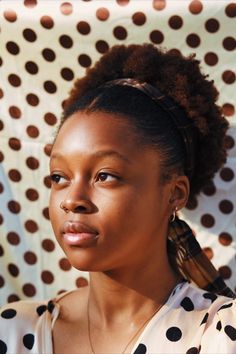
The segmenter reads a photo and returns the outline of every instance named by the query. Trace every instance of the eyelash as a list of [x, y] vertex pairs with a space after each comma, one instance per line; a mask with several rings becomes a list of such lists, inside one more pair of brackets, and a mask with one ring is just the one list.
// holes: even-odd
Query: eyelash
[[62, 178], [66, 179], [64, 177], [60, 175], [55, 173], [56, 174], [52, 174], [51, 173], [50, 178], [53, 183], [59, 184], [60, 180], [57, 180]]
[[[99, 176], [100, 178], [103, 174], [104, 177], [104, 175], [110, 177], [114, 178], [114, 179], [118, 180], [118, 177], [112, 174], [105, 172], [102, 172], [98, 173], [98, 174], [96, 178], [96, 182], [97, 181], [99, 180]], [[105, 181], [100, 181], [103, 182], [107, 182]]]
[[[98, 173], [96, 177], [95, 182], [108, 182], [105, 180], [100, 180], [98, 179], [102, 177], [101, 176], [111, 177], [112, 178], [117, 180], [120, 179], [116, 176], [112, 174], [105, 172], [101, 172], [99, 173]], [[65, 177], [64, 177], [59, 174], [55, 173], [50, 175], [50, 180], [51, 178], [52, 183], [59, 184], [60, 184], [60, 181], [62, 178], [66, 180]]]

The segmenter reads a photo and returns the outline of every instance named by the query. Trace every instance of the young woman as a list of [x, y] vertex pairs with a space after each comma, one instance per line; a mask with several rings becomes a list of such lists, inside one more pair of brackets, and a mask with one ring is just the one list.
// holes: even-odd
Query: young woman
[[212, 83], [200, 72], [199, 63], [194, 57], [185, 58], [180, 54], [160, 51], [151, 45], [114, 46], [93, 68], [88, 70], [84, 78], [77, 80], [65, 105], [63, 116], [52, 150], [50, 166], [52, 185], [50, 204], [50, 216], [55, 235], [71, 264], [76, 268], [90, 272], [90, 283], [88, 287], [67, 292], [48, 302], [39, 303], [26, 301], [11, 304], [1, 309], [0, 330], [0, 353], [43, 353], [47, 354], [124, 353], [142, 354], [147, 353], [236, 353], [236, 329], [235, 302], [222, 295], [234, 296], [211, 264], [204, 256], [188, 225], [175, 214], [192, 200], [225, 161], [224, 138], [228, 125], [216, 104], [217, 92]]

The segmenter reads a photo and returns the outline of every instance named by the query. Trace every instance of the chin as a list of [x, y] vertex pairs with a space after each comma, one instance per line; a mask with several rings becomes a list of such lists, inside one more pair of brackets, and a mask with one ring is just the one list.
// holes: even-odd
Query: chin
[[81, 256], [77, 255], [77, 257], [72, 257], [67, 254], [66, 255], [66, 256], [71, 266], [80, 271], [89, 272], [95, 272], [104, 271], [104, 269], [100, 266], [97, 263], [94, 258], [95, 257], [91, 257]]

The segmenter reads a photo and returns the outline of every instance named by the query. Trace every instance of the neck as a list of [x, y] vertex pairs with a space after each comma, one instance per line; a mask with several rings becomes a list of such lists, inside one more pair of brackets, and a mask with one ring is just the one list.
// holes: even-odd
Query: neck
[[159, 269], [152, 264], [133, 269], [127, 269], [105, 272], [95, 272], [90, 274], [89, 306], [94, 315], [94, 320], [101, 325], [108, 326], [112, 323], [118, 323], [124, 321], [124, 317], [129, 321], [138, 322], [144, 317], [152, 314], [155, 310], [159, 308], [165, 303], [174, 287], [181, 279], [177, 276], [171, 268], [167, 259]]

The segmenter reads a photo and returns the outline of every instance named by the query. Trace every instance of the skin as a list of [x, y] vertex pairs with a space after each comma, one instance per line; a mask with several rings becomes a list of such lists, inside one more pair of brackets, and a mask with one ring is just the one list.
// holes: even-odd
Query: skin
[[[161, 154], [149, 146], [140, 146], [135, 129], [125, 118], [102, 112], [76, 112], [62, 126], [54, 144], [51, 156], [50, 171], [52, 178], [52, 186], [49, 211], [53, 228], [56, 238], [74, 268], [90, 271], [90, 286], [71, 293], [60, 300], [61, 312], [53, 330], [54, 354], [91, 352], [88, 338], [87, 305], [89, 300], [89, 307], [92, 342], [96, 353], [120, 353], [145, 320], [166, 301], [174, 286], [179, 282], [179, 278], [169, 265], [166, 247], [169, 220], [175, 208], [181, 209], [187, 202], [189, 191], [188, 179], [184, 176], [173, 175], [172, 179], [165, 183], [161, 182]], [[80, 221], [98, 231], [98, 237], [87, 247], [76, 247], [67, 244], [63, 237], [63, 226], [66, 221]], [[128, 347], [126, 353], [130, 351], [137, 338], [135, 337]], [[61, 203], [68, 213], [60, 207]]]

